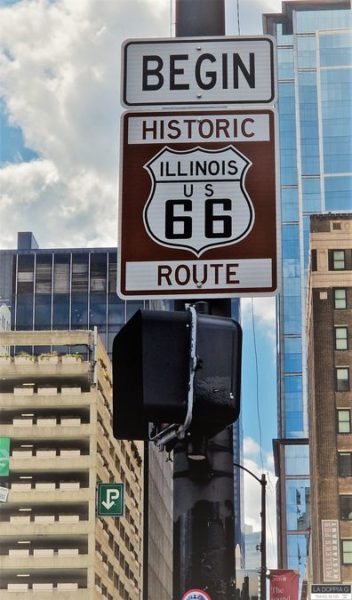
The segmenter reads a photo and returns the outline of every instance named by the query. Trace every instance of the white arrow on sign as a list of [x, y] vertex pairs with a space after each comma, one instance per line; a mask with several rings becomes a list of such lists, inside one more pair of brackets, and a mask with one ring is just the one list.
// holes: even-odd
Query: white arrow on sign
[[107, 499], [106, 501], [102, 501], [102, 505], [108, 510], [110, 510], [114, 504], [117, 499], [119, 498], [120, 494], [119, 490], [113, 489], [108, 489], [107, 492], [106, 497], [107, 495]]

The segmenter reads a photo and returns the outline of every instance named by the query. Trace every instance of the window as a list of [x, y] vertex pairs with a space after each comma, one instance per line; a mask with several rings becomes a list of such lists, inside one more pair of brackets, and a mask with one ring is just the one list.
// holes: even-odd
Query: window
[[347, 307], [347, 296], [346, 289], [341, 288], [339, 289], [335, 289], [334, 292], [334, 305], [335, 309], [346, 309]]
[[312, 271], [317, 271], [317, 253], [316, 249], [313, 249], [311, 252], [311, 267]]
[[344, 327], [335, 327], [335, 349], [338, 350], [347, 350], [348, 348], [348, 331], [347, 327], [342, 326]]
[[331, 265], [331, 269], [334, 270], [344, 270], [345, 268], [345, 251], [343, 250], [332, 250], [331, 253], [331, 258], [332, 260]]
[[338, 455], [338, 475], [341, 477], [348, 477], [352, 476], [352, 453], [350, 452], [339, 452]]
[[36, 259], [36, 294], [51, 294], [52, 274], [52, 255], [38, 255]]
[[341, 409], [337, 411], [337, 429], [338, 433], [350, 433], [351, 431], [350, 411], [346, 409]]
[[345, 496], [340, 496], [340, 514], [341, 520], [347, 521], [351, 521], [352, 519], [352, 497], [351, 495]]
[[336, 370], [336, 391], [341, 392], [349, 391], [349, 368], [347, 367], [337, 367]]
[[285, 448], [285, 466], [287, 475], [308, 475], [309, 471], [309, 448], [307, 444], [288, 444]]
[[342, 540], [342, 560], [343, 564], [352, 564], [352, 540]]
[[305, 530], [309, 527], [310, 503], [310, 480], [296, 479], [297, 480], [289, 479], [286, 482], [286, 501], [287, 521], [288, 529], [292, 531], [296, 530], [300, 531]]

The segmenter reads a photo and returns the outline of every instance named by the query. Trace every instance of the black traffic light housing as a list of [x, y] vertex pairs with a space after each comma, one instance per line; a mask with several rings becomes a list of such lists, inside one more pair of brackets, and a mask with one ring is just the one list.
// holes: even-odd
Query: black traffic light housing
[[195, 309], [182, 311], [160, 311], [138, 310], [116, 336], [113, 345], [113, 428], [115, 437], [119, 439], [148, 439], [150, 422], [159, 428], [169, 424], [174, 425], [178, 433], [175, 437], [184, 437], [185, 428], [211, 437], [238, 419], [240, 407], [241, 360], [242, 332], [238, 323], [229, 318], [195, 313]]

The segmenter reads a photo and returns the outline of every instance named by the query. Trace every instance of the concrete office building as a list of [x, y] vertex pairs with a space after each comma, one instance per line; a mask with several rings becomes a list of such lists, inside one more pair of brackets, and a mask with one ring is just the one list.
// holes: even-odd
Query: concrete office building
[[[142, 580], [142, 518], [143, 506], [142, 469], [143, 447], [141, 443], [118, 442], [112, 437], [111, 364], [101, 341], [94, 332], [82, 330], [73, 332], [0, 332], [0, 342], [3, 346], [41, 348], [41, 353], [1, 357], [0, 402], [0, 437], [10, 437], [10, 472], [8, 478], [1, 478], [1, 485], [9, 488], [8, 500], [0, 504], [0, 595], [3, 600], [48, 599], [85, 600], [112, 599], [136, 600], [141, 598]], [[96, 517], [96, 484], [100, 482], [123, 482], [125, 486], [125, 512], [122, 518]], [[86, 348], [85, 355], [59, 354], [49, 351], [54, 347]]]
[[[110, 357], [113, 339], [124, 323], [141, 307], [161, 309], [172, 303], [159, 301], [123, 301], [116, 294], [117, 260], [116, 248], [40, 249], [32, 232], [19, 232], [16, 249], [0, 250], [0, 298], [6, 298], [11, 310], [11, 329], [16, 330], [74, 330], [96, 327]], [[148, 583], [150, 600], [162, 594], [171, 598], [172, 562], [172, 462], [165, 462], [165, 455], [159, 452], [150, 444], [149, 461], [151, 479], [149, 499], [150, 512], [149, 520], [160, 525], [150, 530], [150, 542], [148, 552], [150, 561]], [[243, 499], [241, 495], [242, 470], [234, 468], [235, 541], [241, 548], [241, 555], [244, 560], [243, 515]], [[241, 464], [242, 444], [241, 418], [234, 424], [234, 461]], [[170, 550], [156, 551], [161, 534], [166, 535]], [[236, 298], [232, 303], [232, 316], [239, 321], [239, 302]], [[163, 508], [157, 503], [153, 509], [153, 495], [164, 498]], [[17, 350], [31, 352], [33, 348], [26, 346]], [[58, 348], [53, 350], [69, 352], [70, 347]], [[39, 347], [35, 352], [41, 352]]]
[[[9, 299], [12, 330], [28, 331], [69, 330], [77, 331], [96, 328], [100, 338], [111, 357], [113, 340], [116, 334], [137, 309], [146, 307], [162, 309], [166, 305], [162, 302], [124, 302], [116, 295], [117, 255], [116, 248], [50, 249], [40, 249], [32, 232], [20, 232], [18, 236], [18, 248], [14, 250], [0, 250], [0, 297]], [[155, 597], [171, 598], [172, 588], [172, 508], [173, 504], [172, 465], [154, 446], [150, 444], [149, 461], [149, 508], [149, 522], [154, 522], [147, 539], [148, 569], [145, 564], [144, 581], [148, 583], [149, 600]], [[76, 352], [87, 358], [87, 347], [60, 345], [51, 345], [50, 350], [60, 354]], [[34, 346], [17, 344], [16, 352], [40, 354], [48, 349], [38, 345]]]
[[264, 32], [275, 36], [277, 43], [278, 75], [278, 111], [280, 154], [280, 186], [282, 225], [282, 267], [281, 290], [278, 300], [279, 334], [279, 370], [278, 437], [275, 443], [276, 470], [279, 477], [278, 492], [278, 563], [281, 568], [299, 569], [302, 579], [307, 555], [311, 511], [309, 467], [305, 315], [309, 243], [310, 215], [327, 211], [350, 211], [352, 207], [352, 147], [350, 141], [352, 136], [351, 89], [352, 85], [351, 34], [352, 14], [350, 1], [341, 0], [282, 1], [282, 13], [264, 15]]
[[314, 509], [311, 514], [311, 545], [309, 583], [350, 583], [352, 579], [352, 390], [351, 382], [352, 366], [352, 215], [340, 214], [317, 215], [311, 218], [311, 264], [307, 319], [308, 347], [309, 442], [310, 446], [311, 502]]

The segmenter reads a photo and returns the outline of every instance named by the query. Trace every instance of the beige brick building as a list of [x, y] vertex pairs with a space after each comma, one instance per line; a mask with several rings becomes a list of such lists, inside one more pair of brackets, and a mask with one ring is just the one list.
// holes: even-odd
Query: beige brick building
[[[0, 485], [10, 488], [7, 501], [0, 504], [0, 600], [32, 599], [78, 600], [109, 599], [136, 600], [142, 598], [142, 559], [143, 513], [142, 466], [143, 448], [141, 443], [115, 441], [112, 436], [111, 379], [111, 365], [103, 346], [91, 331], [9, 332], [0, 334], [0, 346], [32, 348], [37, 356], [0, 357], [0, 437], [11, 437], [9, 478], [0, 477]], [[122, 518], [96, 518], [96, 486], [97, 482], [123, 482], [125, 486], [125, 512]], [[65, 347], [76, 348], [80, 356], [65, 354]]]
[[346, 583], [352, 581], [352, 389], [351, 385], [352, 365], [352, 214], [326, 214], [311, 217], [311, 262], [308, 304], [308, 373], [309, 431], [311, 478], [311, 539], [309, 583]]

